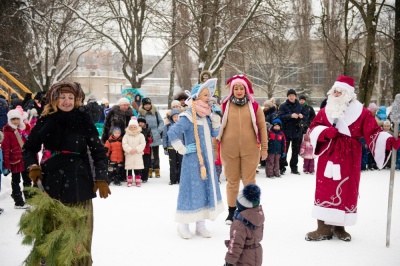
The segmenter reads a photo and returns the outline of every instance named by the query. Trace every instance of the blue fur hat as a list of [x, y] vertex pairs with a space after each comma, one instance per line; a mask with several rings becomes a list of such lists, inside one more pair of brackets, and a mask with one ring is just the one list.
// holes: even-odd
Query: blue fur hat
[[238, 210], [241, 211], [251, 208], [258, 207], [260, 204], [260, 199], [261, 191], [259, 187], [255, 184], [247, 184], [239, 193], [236, 202]]

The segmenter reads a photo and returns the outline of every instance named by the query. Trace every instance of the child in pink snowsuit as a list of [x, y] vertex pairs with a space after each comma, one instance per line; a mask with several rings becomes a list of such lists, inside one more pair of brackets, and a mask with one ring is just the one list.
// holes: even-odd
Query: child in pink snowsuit
[[304, 160], [303, 168], [303, 172], [306, 174], [311, 173], [309, 174], [314, 174], [315, 170], [314, 163], [315, 156], [313, 153], [313, 148], [310, 141], [309, 130], [307, 130], [306, 134], [304, 134], [303, 138], [303, 142], [301, 143], [300, 150], [300, 155]]

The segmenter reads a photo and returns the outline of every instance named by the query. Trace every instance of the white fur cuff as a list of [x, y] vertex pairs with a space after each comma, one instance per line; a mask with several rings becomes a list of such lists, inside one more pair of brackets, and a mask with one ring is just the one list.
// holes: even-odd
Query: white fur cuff
[[181, 140], [178, 140], [171, 143], [171, 144], [176, 151], [182, 155], [186, 154], [186, 148], [183, 144]]

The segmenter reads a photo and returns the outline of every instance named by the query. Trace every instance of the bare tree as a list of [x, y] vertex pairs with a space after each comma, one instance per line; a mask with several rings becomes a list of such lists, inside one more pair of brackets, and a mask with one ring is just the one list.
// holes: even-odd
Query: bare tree
[[293, 15], [294, 25], [295, 34], [297, 38], [297, 44], [296, 48], [298, 51], [298, 65], [303, 69], [299, 72], [298, 79], [298, 83], [300, 87], [304, 90], [306, 95], [310, 95], [310, 89], [308, 89], [311, 80], [310, 71], [312, 75], [311, 50], [311, 38], [312, 16], [311, 0], [296, 0], [292, 1], [293, 7]]
[[136, 1], [124, 0], [119, 1], [111, 0], [103, 0], [101, 1], [92, 1], [90, 10], [79, 11], [72, 6], [66, 5], [70, 9], [87, 25], [95, 32], [101, 35], [119, 51], [123, 58], [123, 66], [122, 71], [131, 84], [132, 88], [140, 88], [143, 81], [146, 77], [152, 74], [154, 70], [175, 46], [189, 34], [190, 30], [168, 48], [155, 64], [145, 71], [143, 69], [143, 43], [146, 37], [150, 35], [152, 19], [157, 19], [159, 12], [158, 8], [161, 10], [168, 11], [167, 4], [162, 1], [152, 1], [140, 0]]
[[[30, 74], [35, 82], [35, 87], [39, 90], [47, 90], [51, 84], [63, 79], [72, 73], [78, 65], [77, 62], [82, 54], [94, 45], [98, 43], [98, 39], [91, 35], [86, 31], [87, 27], [78, 22], [73, 12], [61, 5], [60, 0], [54, 0], [50, 1], [37, 1], [27, 2], [26, 8], [21, 8], [18, 12], [24, 12], [28, 30], [32, 36], [29, 43], [29, 47], [24, 54], [28, 64]], [[79, 0], [71, 0], [67, 3], [76, 8], [82, 8], [84, 4]]]
[[378, 67], [377, 62], [376, 55], [376, 40], [377, 26], [379, 22], [379, 19], [383, 6], [384, 8], [385, 0], [378, 2], [375, 0], [367, 1], [363, 1], [349, 0], [359, 12], [361, 16], [364, 23], [365, 29], [365, 63], [362, 70], [361, 77], [359, 85], [359, 89], [358, 98], [364, 105], [364, 106], [368, 106], [370, 102], [375, 83], [375, 79]]
[[393, 70], [393, 95], [399, 94], [400, 92], [400, 70], [399, 72], [400, 66], [400, 0], [395, 0], [395, 14], [394, 45], [394, 49], [393, 58], [394, 56], [393, 63], [394, 61]]
[[[26, 21], [23, 12], [18, 12], [20, 9], [25, 7], [25, 3], [21, 1], [11, 0], [0, 1], [0, 31], [2, 35], [0, 39], [0, 65], [15, 77], [22, 83], [29, 88], [32, 88], [32, 80], [27, 70], [28, 68], [21, 51], [25, 51], [30, 39], [30, 35], [27, 29]], [[13, 84], [10, 81], [8, 84], [19, 92], [19, 89]], [[0, 78], [5, 79], [1, 75]]]

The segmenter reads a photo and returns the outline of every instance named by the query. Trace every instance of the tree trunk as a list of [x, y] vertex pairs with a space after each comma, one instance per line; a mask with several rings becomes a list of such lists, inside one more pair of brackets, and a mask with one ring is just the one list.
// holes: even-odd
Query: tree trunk
[[393, 69], [393, 96], [400, 93], [400, 0], [396, 0], [395, 3], [395, 15], [394, 46], [394, 50]]

